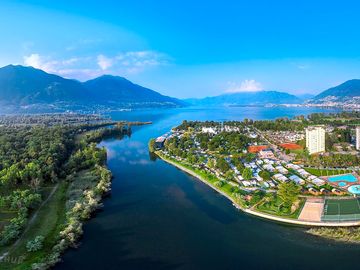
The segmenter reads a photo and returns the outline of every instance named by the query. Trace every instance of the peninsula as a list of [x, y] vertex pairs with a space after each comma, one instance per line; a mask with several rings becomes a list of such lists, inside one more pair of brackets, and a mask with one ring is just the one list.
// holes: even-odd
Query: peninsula
[[[299, 116], [293, 119], [284, 118], [273, 121], [255, 121], [247, 119], [239, 121], [211, 122], [185, 121], [167, 133], [149, 142], [149, 149], [157, 154], [160, 158], [197, 178], [231, 200], [236, 207], [249, 214], [273, 221], [309, 227], [311, 233], [349, 241], [359, 241], [360, 237], [356, 227], [360, 225], [360, 208], [357, 196], [360, 192], [359, 161], [359, 127], [360, 119], [357, 112], [336, 114], [313, 114], [308, 117]], [[332, 232], [346, 226], [348, 231], [357, 231], [349, 238]]]

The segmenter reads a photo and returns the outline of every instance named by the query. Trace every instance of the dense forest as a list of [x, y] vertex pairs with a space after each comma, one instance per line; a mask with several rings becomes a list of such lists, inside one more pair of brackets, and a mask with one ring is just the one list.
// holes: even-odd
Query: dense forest
[[[98, 147], [97, 143], [104, 138], [115, 137], [120, 139], [131, 132], [129, 128], [121, 124], [115, 125], [106, 125], [105, 122], [57, 125], [43, 125], [39, 119], [32, 120], [39, 125], [27, 124], [28, 117], [24, 125], [3, 125], [0, 129], [0, 256], [5, 256], [0, 263], [0, 269], [14, 269], [12, 265], [6, 260], [6, 256], [21, 255], [24, 261], [19, 267], [27, 266], [34, 269], [47, 269], [59, 261], [61, 253], [69, 246], [75, 246], [78, 239], [82, 232], [82, 221], [90, 217], [92, 212], [101, 206], [101, 199], [103, 195], [110, 191], [111, 172], [106, 168], [106, 150]], [[38, 214], [39, 210], [48, 207], [52, 207], [47, 212], [43, 210]], [[38, 230], [34, 224], [39, 224]]]

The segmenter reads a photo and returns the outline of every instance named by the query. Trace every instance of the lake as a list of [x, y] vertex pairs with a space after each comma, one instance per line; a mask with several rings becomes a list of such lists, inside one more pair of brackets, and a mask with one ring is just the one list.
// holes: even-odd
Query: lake
[[111, 113], [112, 118], [118, 120], [153, 121], [152, 125], [135, 127], [131, 136], [120, 141], [112, 139], [101, 142], [108, 152], [108, 165], [114, 176], [111, 197], [104, 200], [104, 209], [84, 226], [84, 236], [78, 249], [66, 252], [63, 263], [59, 264], [55, 269], [228, 269], [307, 269], [357, 269], [360, 246], [333, 242], [309, 235], [301, 228], [281, 225], [246, 215], [238, 210], [226, 199], [201, 182], [166, 163], [161, 160], [151, 160], [147, 148], [148, 139], [164, 134], [183, 120], [241, 120], [245, 118], [260, 119], [272, 119], [285, 116], [290, 117], [297, 115], [323, 111], [328, 112], [334, 110], [327, 110], [304, 108], [277, 108], [239, 107], [237, 108], [213, 108], [209, 109], [189, 108], [166, 110], [152, 110]]

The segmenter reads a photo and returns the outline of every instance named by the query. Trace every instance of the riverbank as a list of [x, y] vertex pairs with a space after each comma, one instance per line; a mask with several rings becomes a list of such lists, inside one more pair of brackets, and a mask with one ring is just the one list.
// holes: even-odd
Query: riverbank
[[[42, 188], [52, 188], [47, 197], [30, 216], [23, 231], [16, 240], [7, 245], [2, 247], [0, 259], [0, 269], [12, 269], [21, 270], [30, 269], [49, 269], [59, 262], [64, 252], [69, 248], [76, 248], [83, 233], [82, 227], [85, 222], [92, 217], [95, 212], [102, 207], [102, 200], [111, 190], [112, 175], [107, 166], [107, 153], [105, 148], [98, 147], [97, 142], [110, 136], [121, 138], [128, 134], [128, 130], [121, 127], [115, 127], [111, 129], [104, 128], [80, 133], [76, 132], [70, 133], [68, 139], [74, 141], [69, 157], [63, 161], [61, 178], [58, 178], [54, 184]], [[29, 243], [36, 241], [33, 239], [42, 239], [35, 249], [29, 249]]]
[[270, 215], [265, 213], [260, 212], [250, 208], [246, 208], [240, 204], [237, 200], [228, 194], [205, 179], [194, 171], [182, 165], [178, 162], [175, 162], [170, 159], [166, 157], [158, 151], [156, 151], [157, 156], [166, 162], [191, 175], [212, 188], [222, 195], [224, 196], [232, 202], [234, 206], [243, 212], [250, 215], [275, 222], [282, 223], [304, 227], [349, 227], [360, 226], [360, 221], [335, 222], [314, 222], [306, 221], [295, 219], [290, 219], [282, 217]]

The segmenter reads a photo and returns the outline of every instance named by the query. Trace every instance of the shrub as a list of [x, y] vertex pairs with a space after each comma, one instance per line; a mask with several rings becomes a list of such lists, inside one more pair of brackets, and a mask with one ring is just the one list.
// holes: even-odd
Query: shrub
[[43, 245], [44, 237], [42, 236], [37, 236], [34, 240], [30, 241], [27, 242], [26, 247], [28, 252], [34, 252], [42, 249]]

